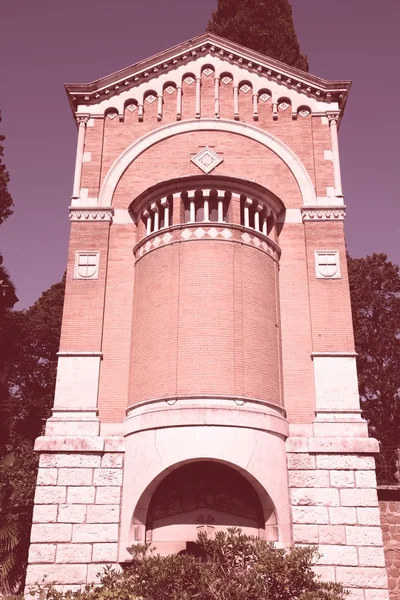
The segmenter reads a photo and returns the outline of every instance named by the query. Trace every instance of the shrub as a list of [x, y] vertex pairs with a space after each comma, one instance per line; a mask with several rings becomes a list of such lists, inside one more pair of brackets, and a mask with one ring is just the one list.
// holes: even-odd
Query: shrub
[[170, 555], [163, 557], [142, 546], [132, 547], [133, 564], [124, 571], [116, 571], [109, 567], [103, 572], [100, 585], [88, 585], [82, 591], [62, 593], [50, 586], [46, 588], [45, 597], [49, 600], [132, 600], [136, 599], [151, 600], [343, 600], [346, 593], [341, 585], [322, 581], [313, 573], [312, 566], [318, 556], [315, 547], [293, 547], [286, 551], [275, 548], [273, 544], [242, 534], [241, 529], [233, 529], [215, 534], [215, 539], [208, 539], [205, 534], [199, 534], [197, 545], [198, 557], [187, 554]]

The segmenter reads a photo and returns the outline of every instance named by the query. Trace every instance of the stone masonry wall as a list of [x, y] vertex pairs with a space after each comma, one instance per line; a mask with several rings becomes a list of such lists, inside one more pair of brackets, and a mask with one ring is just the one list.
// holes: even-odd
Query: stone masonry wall
[[[379, 504], [383, 536], [385, 559], [388, 576], [389, 594], [390, 600], [400, 600], [400, 492], [397, 490], [388, 492], [380, 489], [379, 493]], [[381, 498], [383, 495], [385, 499]]]
[[364, 600], [382, 600], [388, 598], [387, 583], [379, 509], [377, 496], [374, 458], [370, 456], [351, 454], [326, 454], [296, 453], [288, 451], [289, 484], [291, 491], [294, 542], [298, 544], [318, 544], [321, 556], [315, 569], [324, 579], [341, 583], [352, 592], [352, 597]]
[[111, 564], [117, 562], [118, 536], [123, 465], [123, 446], [118, 438], [105, 439], [105, 452], [74, 453], [70, 452], [45, 453], [41, 455], [37, 483], [26, 586], [42, 581], [46, 575], [46, 582], [57, 582], [59, 588], [74, 589], [85, 583], [96, 580], [96, 575], [107, 564]]

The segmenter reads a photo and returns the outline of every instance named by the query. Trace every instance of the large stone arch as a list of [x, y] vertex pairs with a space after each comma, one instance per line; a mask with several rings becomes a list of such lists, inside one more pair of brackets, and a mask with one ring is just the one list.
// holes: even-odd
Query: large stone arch
[[314, 187], [309, 174], [303, 164], [287, 145], [273, 135], [251, 125], [228, 120], [202, 119], [173, 123], [157, 129], [135, 141], [116, 159], [106, 175], [101, 187], [99, 195], [99, 206], [111, 206], [114, 192], [121, 177], [132, 162], [147, 149], [157, 143], [175, 135], [197, 131], [211, 130], [235, 133], [256, 141], [270, 149], [286, 164], [298, 184], [303, 200], [303, 205], [313, 205], [317, 203]]
[[[269, 541], [278, 541], [278, 530], [275, 506], [269, 494], [256, 478], [248, 472], [230, 461], [199, 458], [181, 461], [160, 472], [143, 491], [136, 505], [131, 521], [130, 536], [133, 542], [136, 537], [156, 546], [160, 553], [183, 550], [182, 541], [191, 542], [195, 541], [197, 533], [194, 529], [203, 529], [210, 533], [209, 528], [216, 530], [229, 527], [240, 527], [247, 534], [259, 536]], [[187, 473], [193, 471], [194, 489], [198, 483], [199, 468], [206, 471], [215, 469], [221, 477], [216, 481], [208, 480], [206, 485], [210, 484], [209, 495], [214, 497], [210, 499], [205, 497], [203, 502], [197, 498], [190, 498], [194, 490], [187, 490], [187, 498], [177, 500], [183, 490], [177, 490], [176, 499], [173, 493], [167, 501], [172, 500], [186, 502], [190, 499], [195, 506], [173, 507], [172, 513], [169, 517], [160, 519], [161, 524], [170, 521], [169, 525], [176, 529], [176, 534], [171, 537], [171, 548], [156, 545], [161, 540], [148, 539], [150, 514], [154, 506], [154, 500], [159, 501], [160, 488], [168, 487], [170, 478], [179, 480], [180, 474], [185, 470], [184, 487], [188, 484]], [[234, 481], [230, 491], [224, 484], [224, 470], [226, 476], [230, 472]], [[229, 507], [224, 508], [217, 504], [223, 504], [230, 492], [235, 498], [228, 498]], [[241, 514], [240, 506], [233, 506], [243, 500], [248, 501]], [[186, 525], [193, 525], [193, 534], [184, 539], [188, 532]], [[259, 513], [250, 515], [248, 508]], [[218, 491], [225, 497], [221, 499], [217, 497]], [[229, 517], [224, 524], [223, 514]], [[196, 492], [203, 491], [201, 484]], [[211, 521], [206, 516], [214, 515]], [[259, 521], [256, 525], [251, 521]]]
[[[284, 547], [291, 543], [290, 520], [285, 442], [288, 433], [286, 421], [279, 411], [257, 403], [249, 402], [240, 406], [233, 402], [209, 400], [206, 406], [198, 400], [193, 399], [186, 402], [180, 401], [168, 406], [179, 413], [181, 421], [170, 421], [167, 426], [159, 427], [160, 406], [165, 402], [145, 403], [131, 410], [124, 424], [124, 432], [126, 439], [119, 546], [119, 562], [130, 559], [126, 548], [134, 543], [144, 542], [147, 511], [152, 494], [166, 475], [179, 466], [195, 461], [209, 460], [223, 463], [238, 471], [251, 483], [258, 494], [266, 516], [272, 506], [276, 520], [278, 546]], [[265, 525], [276, 526], [267, 519]]]

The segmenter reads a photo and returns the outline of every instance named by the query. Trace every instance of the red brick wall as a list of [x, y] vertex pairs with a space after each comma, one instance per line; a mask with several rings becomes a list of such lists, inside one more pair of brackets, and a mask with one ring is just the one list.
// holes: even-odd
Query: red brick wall
[[[102, 343], [103, 317], [105, 289], [107, 275], [108, 247], [110, 224], [105, 222], [86, 222], [82, 223], [72, 222], [71, 227], [66, 283], [63, 317], [60, 346], [60, 351], [100, 351]], [[100, 251], [99, 278], [95, 280], [85, 280], [73, 279], [76, 251]]]
[[132, 350], [130, 403], [165, 396], [194, 394], [243, 395], [280, 403], [278, 337], [275, 280], [276, 263], [266, 254], [255, 249], [228, 242], [201, 240], [162, 247], [145, 255], [136, 263], [134, 314]]
[[[271, 270], [272, 261], [253, 249], [241, 246], [200, 241], [161, 249], [143, 257], [135, 270], [132, 250], [137, 240], [135, 224], [72, 223], [64, 318], [61, 350], [103, 350], [99, 392], [100, 418], [107, 421], [121, 420], [128, 402], [159, 395], [203, 391], [205, 380], [211, 393], [233, 393], [278, 400], [283, 386], [289, 421], [310, 422], [314, 415], [314, 391], [312, 351], [353, 350], [353, 341], [342, 223], [287, 223], [278, 237], [281, 248], [280, 273]], [[231, 176], [257, 182], [280, 198], [287, 208], [298, 208], [303, 204], [299, 188], [289, 168], [268, 148], [241, 135], [217, 131], [201, 131], [174, 136], [149, 148], [129, 166], [117, 186], [113, 200], [115, 209], [126, 209], [137, 196], [160, 181], [200, 174], [189, 158], [208, 144], [225, 159], [212, 174]], [[332, 162], [324, 158], [324, 151], [330, 149], [329, 125], [321, 116], [292, 119], [291, 108], [279, 111], [278, 120], [273, 120], [270, 100], [258, 104], [259, 121], [253, 119], [252, 91], [239, 91], [239, 120], [275, 136], [293, 151], [306, 168], [319, 196], [325, 196], [327, 187], [333, 186]], [[124, 111], [124, 119], [97, 119], [86, 130], [85, 152], [91, 152], [91, 160], [83, 165], [82, 188], [88, 188], [89, 198], [97, 198], [101, 184], [114, 161], [135, 140], [166, 124], [176, 122], [177, 91], [170, 95], [165, 92], [161, 123], [157, 121], [157, 102], [144, 102], [144, 122], [138, 122], [138, 111]], [[315, 280], [314, 249], [338, 249], [341, 254], [342, 280]], [[100, 250], [100, 278], [95, 281], [72, 280], [75, 250]], [[202, 75], [202, 117], [214, 117], [214, 75]], [[196, 83], [183, 83], [182, 119], [194, 119]], [[233, 85], [220, 83], [220, 118], [233, 119]], [[196, 347], [201, 347], [200, 357], [208, 355], [208, 359], [186, 362]], [[194, 319], [192, 310], [183, 314], [182, 306], [193, 307], [193, 294], [198, 317]], [[219, 381], [210, 374], [219, 361]], [[278, 287], [282, 314], [277, 317]], [[282, 347], [283, 370], [280, 361], [280, 342]]]
[[396, 499], [389, 501], [380, 499], [379, 502], [381, 521], [383, 536], [386, 567], [388, 575], [389, 594], [390, 600], [400, 600], [400, 498], [399, 493], [396, 493]]

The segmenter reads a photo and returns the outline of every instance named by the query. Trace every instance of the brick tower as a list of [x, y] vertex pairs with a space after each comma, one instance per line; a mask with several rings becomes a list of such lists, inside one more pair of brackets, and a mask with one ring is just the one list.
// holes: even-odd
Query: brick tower
[[40, 458], [27, 583], [47, 577], [69, 588], [92, 580], [103, 565], [129, 562], [131, 544], [149, 542], [162, 554], [188, 549], [202, 529], [210, 532], [233, 525], [284, 547], [294, 543], [318, 543], [323, 555], [316, 569], [326, 578], [343, 582], [361, 600], [384, 600], [387, 592], [373, 455], [378, 449], [360, 414], [343, 226], [345, 211], [341, 185], [337, 132], [350, 88], [348, 81], [325, 81], [207, 33], [94, 83], [65, 86], [79, 131], [73, 195], [70, 210], [71, 227], [65, 301], [54, 408], [44, 435], [35, 442]]

